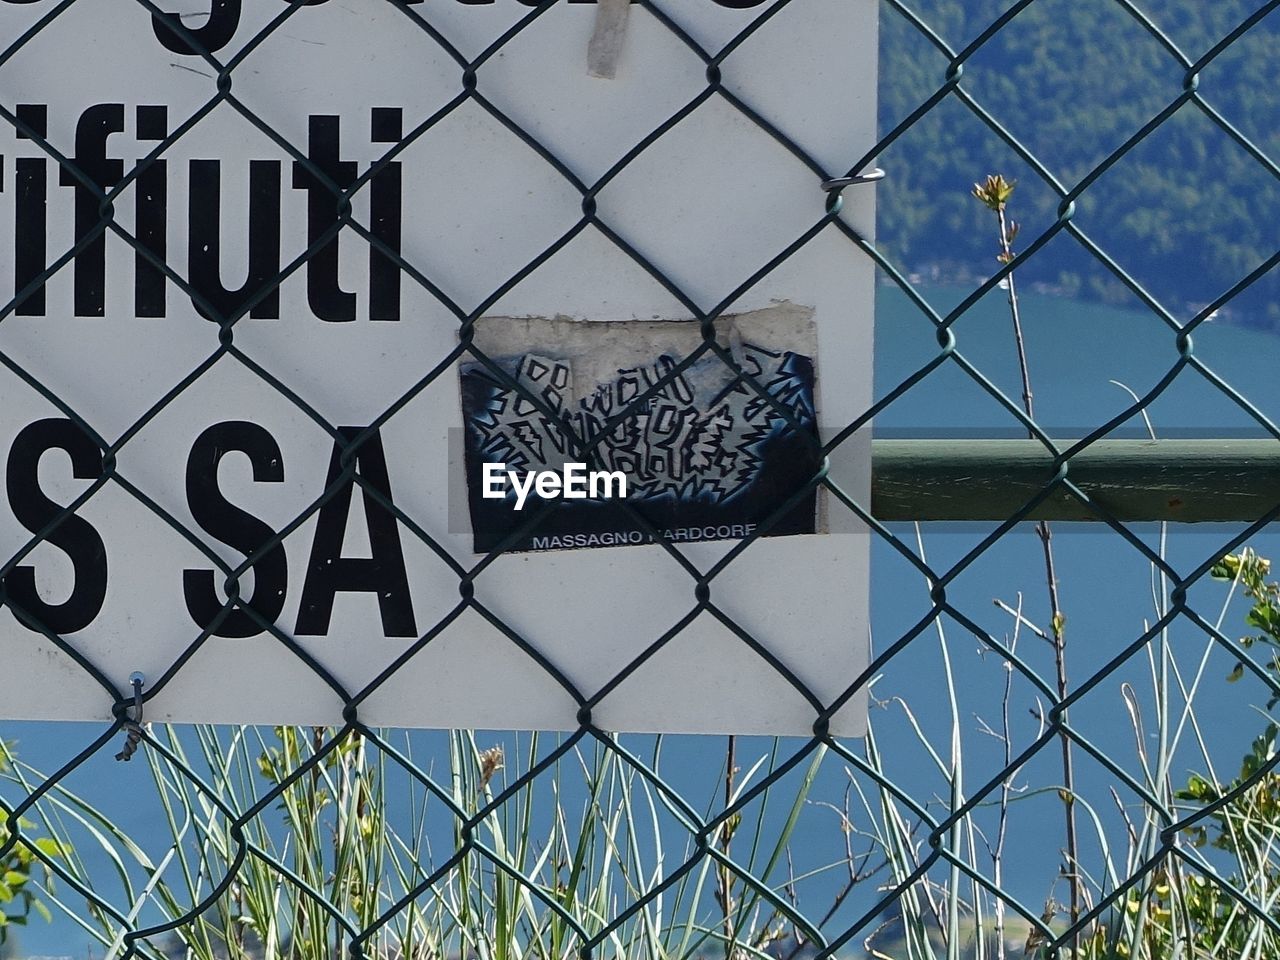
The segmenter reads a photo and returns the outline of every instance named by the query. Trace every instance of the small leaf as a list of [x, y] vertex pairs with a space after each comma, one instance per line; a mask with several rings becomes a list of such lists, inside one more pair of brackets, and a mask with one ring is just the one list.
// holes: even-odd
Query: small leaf
[[735, 813], [721, 825], [721, 842], [725, 844], [729, 843], [739, 827], [743, 818], [740, 813]]
[[1259, 604], [1252, 608], [1246, 616], [1246, 623], [1251, 626], [1264, 630], [1270, 630], [1274, 619], [1274, 613], [1270, 607]]
[[1243, 664], [1238, 661], [1226, 679], [1230, 683], [1235, 683], [1243, 676], [1244, 670]]
[[1200, 801], [1204, 800], [1211, 795], [1211, 786], [1203, 777], [1193, 774], [1189, 779], [1186, 788], [1177, 794], [1178, 798]]
[[1210, 569], [1210, 576], [1215, 579], [1226, 580], [1234, 580], [1240, 567], [1240, 558], [1234, 555], [1227, 554], [1216, 562]]
[[1008, 181], [1000, 174], [988, 175], [984, 182], [974, 184], [972, 194], [989, 208], [994, 211], [998, 211], [1007, 203], [1016, 185], [1016, 181]]

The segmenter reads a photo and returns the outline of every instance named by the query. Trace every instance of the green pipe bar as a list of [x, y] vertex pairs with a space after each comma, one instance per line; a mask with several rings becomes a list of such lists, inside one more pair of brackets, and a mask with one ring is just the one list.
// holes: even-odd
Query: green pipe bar
[[[1280, 441], [1273, 439], [1200, 439], [1134, 440], [1098, 440], [1069, 458], [1066, 477], [1118, 521], [1255, 522], [1280, 505]], [[1005, 520], [1017, 513], [1055, 478], [1054, 458], [1041, 442], [1034, 440], [898, 439], [876, 438], [873, 442], [872, 514], [881, 521], [936, 520]], [[1095, 521], [1101, 518], [1060, 483], [1026, 518], [1032, 520]], [[1069, 449], [1072, 441], [1055, 440], [1061, 450]]]

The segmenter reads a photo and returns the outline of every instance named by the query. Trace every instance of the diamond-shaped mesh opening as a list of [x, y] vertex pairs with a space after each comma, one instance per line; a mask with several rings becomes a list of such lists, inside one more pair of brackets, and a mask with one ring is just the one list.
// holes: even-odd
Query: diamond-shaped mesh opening
[[[1091, 187], [1080, 205], [1079, 224], [1103, 247], [1117, 251], [1116, 259], [1141, 282], [1153, 289], [1168, 287], [1169, 272], [1178, 270], [1189, 244], [1183, 232], [1187, 224], [1202, 221], [1213, 209], [1227, 216], [1243, 216], [1242, 208], [1232, 215], [1230, 204], [1245, 202], [1226, 184], [1248, 180], [1257, 182], [1246, 204], [1258, 219], [1256, 236], [1225, 236], [1197, 245], [1201, 282], [1184, 284], [1190, 316], [1260, 266], [1280, 242], [1274, 229], [1276, 204], [1280, 201], [1280, 190], [1272, 173], [1202, 113], [1189, 105], [1182, 108], [1148, 136]], [[1133, 177], [1153, 183], [1159, 169], [1179, 171], [1168, 175], [1182, 188], [1153, 210], [1129, 209], [1121, 198]], [[1263, 277], [1260, 282], [1266, 290], [1274, 281]], [[1121, 238], [1133, 252], [1126, 253]]]
[[1166, 105], [1165, 90], [1181, 81], [1180, 64], [1119, 4], [1095, 4], [1082, 15], [1064, 19], [1060, 0], [1040, 1], [1021, 12], [977, 51], [966, 65], [965, 86], [998, 116], [1007, 116], [1004, 106], [1019, 104], [1015, 112], [1033, 123], [1009, 123], [1009, 130], [1040, 158], [1052, 156], [1054, 146], [1074, 137], [1085, 115], [1093, 121], [1091, 142], [1074, 153], [1070, 165], [1048, 163], [1049, 170], [1065, 182], [1079, 177], [1117, 148], [1151, 116]]

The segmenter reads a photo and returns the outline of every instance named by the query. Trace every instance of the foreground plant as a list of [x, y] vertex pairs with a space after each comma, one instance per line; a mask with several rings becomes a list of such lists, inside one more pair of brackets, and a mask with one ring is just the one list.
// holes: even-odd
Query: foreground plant
[[[1175, 956], [1196, 960], [1224, 957], [1267, 959], [1280, 956], [1280, 774], [1274, 772], [1280, 727], [1268, 720], [1232, 773], [1220, 781], [1191, 706], [1215, 641], [1210, 641], [1196, 675], [1187, 681], [1176, 668], [1172, 671], [1179, 691], [1188, 701], [1181, 716], [1173, 716], [1174, 741], [1183, 728], [1190, 730], [1201, 751], [1205, 768], [1175, 785], [1168, 760], [1177, 744], [1163, 745], [1169, 731], [1161, 728], [1162, 756], [1155, 768], [1163, 777], [1151, 780], [1178, 819], [1199, 815], [1173, 842], [1198, 854], [1189, 858], [1167, 855], [1118, 903], [1109, 923], [1088, 946], [1086, 957], [1155, 959]], [[1243, 648], [1280, 645], [1280, 585], [1269, 579], [1271, 563], [1248, 548], [1222, 558], [1210, 571], [1213, 577], [1227, 582], [1252, 602], [1244, 621], [1258, 632], [1240, 639]], [[1138, 852], [1148, 862], [1160, 856], [1154, 833]], [[1227, 682], [1236, 683], [1247, 670], [1241, 661], [1228, 673]], [[1280, 662], [1271, 655], [1263, 668], [1280, 679]], [[1280, 700], [1273, 692], [1265, 710], [1271, 710]]]
[[[63, 851], [61, 845], [49, 837], [38, 836], [28, 842], [36, 828], [36, 824], [25, 818], [18, 819], [19, 835], [16, 840], [10, 828], [11, 814], [0, 805], [0, 948], [8, 942], [11, 928], [27, 925], [33, 913], [50, 923], [52, 915], [37, 893], [39, 880], [49, 881], [37, 857], [37, 849], [49, 857], [59, 857]], [[10, 744], [0, 742], [0, 777], [6, 773], [12, 748]]]
[[[609, 740], [583, 738], [566, 751], [558, 739], [535, 734], [486, 743], [464, 730], [430, 736], [437, 765], [380, 738], [326, 728], [207, 728], [154, 730], [145, 747], [170, 832], [159, 855], [151, 855], [107, 817], [57, 786], [41, 803], [56, 831], [70, 820], [117, 860], [124, 887], [121, 895], [96, 889], [107, 902], [131, 906], [113, 914], [99, 904], [58, 901], [114, 957], [130, 952], [154, 960], [179, 955], [190, 960], [333, 960], [340, 957], [505, 960], [574, 957], [586, 938], [598, 941], [594, 953], [617, 960], [725, 956], [741, 959], [781, 955], [795, 925], [783, 891], [767, 891], [699, 852], [693, 830], [667, 824], [688, 816], [659, 785], [661, 737], [647, 761], [629, 756]], [[774, 833], [729, 818], [744, 869], [765, 877], [787, 862], [787, 846], [824, 753], [817, 749], [778, 811], [786, 816]], [[784, 760], [776, 746], [734, 776], [730, 805]], [[74, 857], [67, 869], [88, 885], [89, 871]]]

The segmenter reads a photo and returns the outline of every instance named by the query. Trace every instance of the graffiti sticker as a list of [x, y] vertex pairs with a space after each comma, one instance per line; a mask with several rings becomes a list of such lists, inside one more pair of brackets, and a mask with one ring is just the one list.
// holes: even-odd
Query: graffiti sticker
[[[494, 318], [481, 323], [476, 345], [483, 356], [460, 367], [468, 499], [477, 551], [555, 549], [652, 543], [660, 537], [675, 541], [714, 540], [817, 532], [816, 477], [820, 469], [811, 314], [789, 304], [721, 320], [723, 343], [707, 349], [697, 322], [625, 321], [612, 323]], [[560, 480], [573, 475], [583, 479], [580, 488]]]

